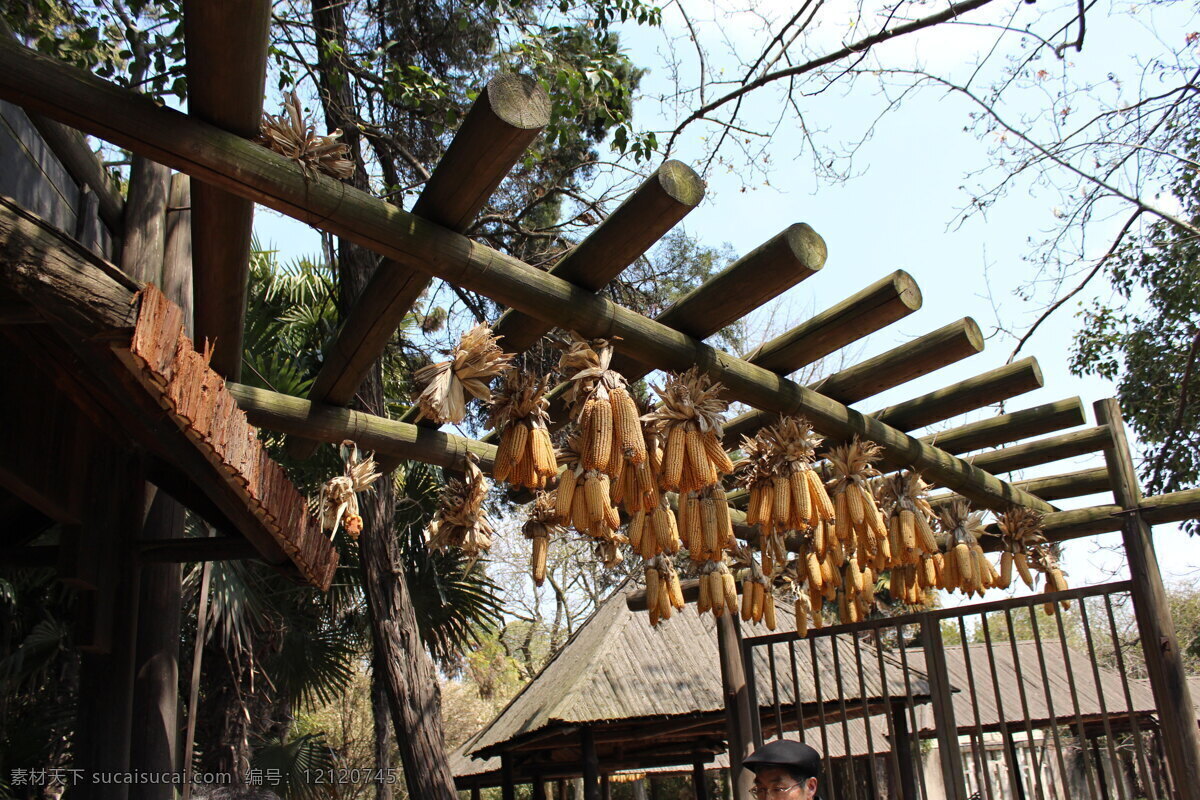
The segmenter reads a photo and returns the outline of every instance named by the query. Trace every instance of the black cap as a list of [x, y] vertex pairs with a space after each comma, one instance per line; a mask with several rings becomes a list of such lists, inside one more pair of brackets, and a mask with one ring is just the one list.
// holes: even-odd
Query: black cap
[[821, 756], [813, 747], [800, 742], [784, 739], [770, 742], [759, 748], [743, 761], [743, 766], [755, 772], [764, 767], [783, 767], [793, 773], [807, 777], [819, 777], [821, 769]]

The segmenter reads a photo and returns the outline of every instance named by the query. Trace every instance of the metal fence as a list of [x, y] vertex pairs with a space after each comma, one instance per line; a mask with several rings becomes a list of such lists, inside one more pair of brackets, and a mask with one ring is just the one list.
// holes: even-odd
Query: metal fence
[[[825, 756], [822, 798], [856, 800], [869, 798], [1015, 800], [1158, 800], [1172, 796], [1163, 760], [1153, 698], [1147, 683], [1130, 676], [1141, 663], [1138, 645], [1121, 640], [1129, 602], [1130, 582], [1124, 582], [811, 630], [804, 639], [792, 632], [745, 639], [743, 648], [752, 706], [757, 708], [755, 740], [789, 737], [810, 743]], [[813, 669], [819, 650], [833, 654], [833, 669]]]

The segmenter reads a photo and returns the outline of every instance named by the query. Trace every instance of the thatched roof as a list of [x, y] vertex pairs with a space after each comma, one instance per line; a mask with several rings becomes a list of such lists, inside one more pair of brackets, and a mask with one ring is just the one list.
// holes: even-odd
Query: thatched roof
[[[492, 722], [465, 743], [452, 758], [455, 776], [464, 777], [498, 770], [498, 763], [481, 761], [506, 750], [570, 750], [578, 725], [587, 724], [607, 741], [612, 758], [632, 759], [620, 741], [625, 730], [630, 740], [641, 737], [661, 724], [665, 734], [652, 739], [658, 749], [651, 758], [650, 747], [630, 748], [647, 754], [646, 766], [665, 761], [689, 765], [697, 752], [707, 760], [725, 747], [725, 713], [719, 664], [716, 623], [711, 615], [699, 615], [692, 604], [656, 629], [647, 625], [646, 613], [629, 611], [622, 591], [611, 596]], [[875, 704], [886, 694], [903, 695], [904, 679], [899, 662], [885, 655], [891, 667], [886, 689], [876, 676], [865, 676], [867, 703]], [[821, 700], [837, 699], [837, 681], [831, 678], [834, 669], [833, 642], [823, 638], [817, 649], [818, 668], [822, 673]], [[852, 644], [841, 642], [838, 653], [847, 698], [859, 705], [858, 678]], [[809, 647], [796, 648], [801, 703], [817, 702]], [[758, 685], [770, 686], [770, 668], [765, 651], [754, 660]], [[788, 647], [775, 648], [776, 670], [781, 676], [793, 674]], [[915, 695], [929, 694], [924, 676], [911, 672], [909, 678]], [[780, 630], [794, 630], [792, 613], [781, 605], [778, 614]], [[779, 700], [787, 707], [795, 703], [789, 681]], [[746, 634], [767, 633], [762, 626], [746, 625]], [[874, 662], [875, 652], [867, 647], [863, 652]], [[600, 742], [601, 762], [605, 762], [605, 743]], [[762, 698], [762, 703], [773, 702], [773, 695]], [[666, 740], [676, 738], [673, 750]]]

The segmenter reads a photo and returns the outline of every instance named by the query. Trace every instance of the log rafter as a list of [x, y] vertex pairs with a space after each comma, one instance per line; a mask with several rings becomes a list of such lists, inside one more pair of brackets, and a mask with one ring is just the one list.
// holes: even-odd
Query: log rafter
[[99, 78], [40, 55], [14, 42], [0, 42], [0, 95], [66, 123], [120, 144], [182, 171], [361, 244], [400, 263], [486, 295], [517, 310], [593, 337], [620, 337], [619, 348], [658, 368], [681, 370], [696, 364], [726, 386], [729, 396], [761, 410], [783, 414], [804, 413], [825, 435], [842, 438], [859, 435], [881, 443], [893, 457], [925, 472], [930, 478], [986, 507], [1005, 507], [1017, 503], [1048, 511], [1049, 505], [967, 463], [818, 393], [707, 345], [446, 229], [326, 177], [306, 174], [299, 166], [241, 138], [163, 107]]

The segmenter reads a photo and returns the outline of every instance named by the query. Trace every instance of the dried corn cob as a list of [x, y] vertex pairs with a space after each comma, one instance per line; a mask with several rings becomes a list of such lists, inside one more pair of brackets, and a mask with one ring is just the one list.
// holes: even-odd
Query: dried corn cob
[[787, 417], [774, 425], [762, 428], [752, 437], [743, 437], [742, 450], [745, 456], [736, 466], [739, 482], [748, 489], [747, 524], [758, 524], [764, 533], [812, 528], [824, 522], [832, 522], [835, 517], [835, 509], [821, 481], [812, 468], [815, 448], [822, 442], [805, 418]]
[[882, 521], [869, 480], [880, 474], [873, 464], [878, 459], [881, 448], [873, 442], [861, 441], [856, 437], [851, 443], [838, 446], [830, 451], [828, 459], [832, 480], [829, 492], [834, 501], [837, 516], [835, 531], [839, 539], [846, 543], [863, 542], [868, 554], [873, 554], [879, 547], [878, 540], [888, 536], [888, 532]]
[[719, 397], [722, 387], [695, 367], [679, 375], [672, 374], [663, 388], [654, 387], [660, 399], [658, 407], [646, 417], [655, 427], [662, 440], [666, 442], [660, 484], [664, 490], [682, 492], [698, 490], [715, 484], [722, 475], [731, 471], [732, 466], [721, 445], [722, 425], [721, 416], [728, 405]]
[[[1057, 545], [1047, 543], [1034, 546], [1029, 552], [1028, 560], [1035, 569], [1043, 574], [1043, 593], [1049, 594], [1061, 591], [1066, 591], [1069, 587], [1060, 563], [1060, 551]], [[1054, 613], [1053, 603], [1044, 603], [1044, 611], [1048, 616]], [[1069, 609], [1070, 601], [1064, 600], [1060, 603], [1064, 610]]]
[[683, 608], [684, 602], [679, 576], [671, 559], [660, 555], [644, 562], [644, 572], [646, 583], [647, 607], [651, 611], [650, 620], [652, 626], [656, 626], [661, 621], [669, 620], [675, 611]]
[[931, 555], [939, 549], [932, 523], [935, 518], [933, 510], [928, 501], [926, 493], [928, 486], [917, 472], [903, 471], [884, 477], [879, 483], [876, 493], [878, 504], [886, 519], [889, 533], [887, 538], [891, 563], [917, 565], [925, 555]]
[[530, 517], [523, 527], [524, 536], [532, 541], [531, 568], [532, 578], [540, 587], [545, 579], [549, 541], [551, 537], [565, 535], [565, 530], [557, 521], [556, 499], [553, 493], [537, 492], [530, 513]]
[[544, 488], [547, 480], [558, 473], [558, 465], [548, 428], [549, 418], [548, 411], [549, 403], [545, 395], [549, 385], [547, 380], [513, 369], [493, 395], [488, 426], [501, 432], [493, 472], [494, 479], [533, 489]]
[[946, 555], [943, 564], [952, 567], [944, 572], [943, 587], [949, 590], [957, 589], [967, 594], [980, 594], [998, 584], [1000, 576], [983, 553], [979, 538], [984, 532], [981, 512], [971, 512], [967, 501], [960, 498], [941, 507], [938, 514], [942, 529], [948, 535], [945, 543]]
[[1036, 548], [1047, 543], [1042, 531], [1043, 518], [1040, 513], [1031, 509], [1018, 506], [998, 515], [997, 520], [1001, 535], [1001, 574], [1000, 583], [1004, 589], [1010, 585], [1012, 566], [1015, 564], [1022, 579], [1030, 589], [1034, 587], [1034, 579], [1030, 570], [1028, 556]]
[[467, 456], [466, 473], [464, 479], [451, 479], [442, 491], [438, 509], [425, 531], [425, 537], [429, 548], [441, 551], [449, 547], [458, 547], [472, 557], [490, 548], [493, 530], [483, 506], [487, 491], [486, 481], [473, 454]]
[[570, 383], [565, 398], [582, 435], [580, 454], [585, 468], [604, 471], [614, 478], [620, 477], [625, 459], [636, 465], [647, 461], [647, 451], [637, 408], [626, 387], [626, 378], [609, 368], [613, 352], [612, 346], [606, 339], [588, 340], [572, 333], [574, 340], [559, 359], [559, 370]]

